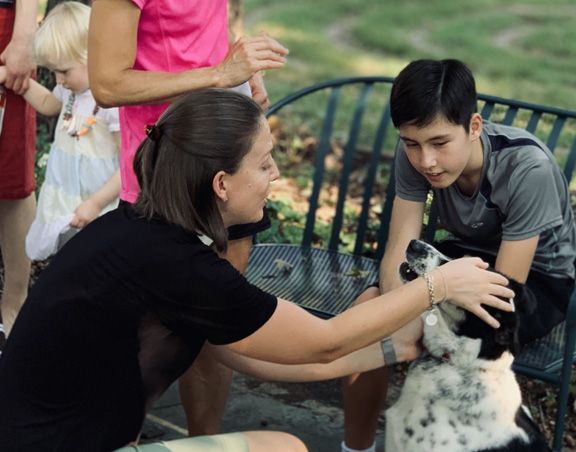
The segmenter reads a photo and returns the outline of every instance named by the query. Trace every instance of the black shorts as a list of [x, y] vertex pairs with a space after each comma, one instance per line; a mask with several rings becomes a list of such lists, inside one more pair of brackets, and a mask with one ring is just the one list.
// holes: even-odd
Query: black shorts
[[[533, 314], [527, 315], [520, 331], [519, 342], [523, 344], [548, 334], [555, 326], [565, 320], [567, 307], [574, 287], [574, 279], [567, 277], [563, 278], [550, 276], [539, 271], [531, 270], [525, 284], [527, 289], [535, 295], [536, 307]], [[451, 258], [457, 258], [469, 255], [479, 257], [493, 266], [495, 265], [495, 256], [488, 253], [483, 253], [476, 250], [470, 251], [459, 243], [449, 240], [433, 244], [437, 249]]]
[[[264, 207], [263, 212], [263, 218], [259, 221], [255, 223], [242, 224], [230, 226], [228, 229], [228, 240], [236, 240], [248, 237], [252, 237], [258, 233], [270, 228], [271, 222], [267, 209], [268, 208]], [[132, 204], [124, 200], [120, 200], [118, 205]]]

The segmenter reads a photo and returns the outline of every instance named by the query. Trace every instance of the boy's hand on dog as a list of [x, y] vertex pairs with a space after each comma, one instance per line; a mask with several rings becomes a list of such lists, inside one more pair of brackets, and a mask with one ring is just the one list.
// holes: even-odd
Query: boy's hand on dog
[[500, 274], [486, 270], [489, 264], [476, 257], [467, 257], [451, 261], [432, 271], [432, 273], [439, 272], [438, 282], [443, 275], [445, 283], [445, 299], [468, 310], [476, 315], [488, 324], [495, 328], [500, 326], [499, 322], [486, 311], [482, 305], [488, 305], [504, 311], [513, 311], [513, 306], [500, 298], [510, 299], [514, 297], [514, 292], [507, 287], [508, 280]]

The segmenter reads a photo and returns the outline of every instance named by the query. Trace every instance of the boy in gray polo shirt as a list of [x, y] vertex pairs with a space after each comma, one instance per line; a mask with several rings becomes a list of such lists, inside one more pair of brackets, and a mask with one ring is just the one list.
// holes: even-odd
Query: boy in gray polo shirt
[[[476, 111], [477, 100], [474, 77], [462, 62], [455, 60], [418, 60], [409, 64], [394, 81], [391, 94], [391, 114], [393, 123], [399, 131], [402, 147], [396, 157], [396, 192], [387, 247], [381, 264], [379, 288], [382, 293], [401, 285], [397, 270], [410, 240], [420, 237], [425, 202], [430, 189], [438, 201], [440, 225], [450, 232], [450, 237], [436, 246], [448, 256], [476, 255], [491, 263], [498, 271], [526, 285], [536, 296], [538, 306], [520, 338], [523, 343], [544, 335], [564, 319], [566, 308], [574, 283], [574, 263], [576, 256], [576, 231], [567, 183], [552, 154], [542, 142], [524, 130], [483, 121]], [[344, 451], [373, 450], [377, 418], [385, 400], [388, 373], [386, 368], [350, 377], [344, 386], [345, 436]]]

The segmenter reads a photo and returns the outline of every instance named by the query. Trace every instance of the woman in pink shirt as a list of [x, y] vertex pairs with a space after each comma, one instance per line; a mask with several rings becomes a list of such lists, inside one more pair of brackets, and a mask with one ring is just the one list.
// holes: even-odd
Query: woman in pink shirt
[[[88, 67], [93, 95], [100, 105], [106, 107], [119, 106], [121, 142], [120, 164], [122, 185], [120, 199], [133, 204], [137, 200], [139, 189], [133, 170], [134, 155], [139, 144], [145, 137], [145, 126], [155, 122], [173, 99], [187, 92], [209, 87], [230, 88], [242, 85], [265, 110], [268, 105], [268, 99], [260, 71], [281, 68], [285, 63], [288, 50], [267, 35], [241, 38], [231, 44], [229, 38], [227, 0], [93, 0], [90, 26]], [[231, 380], [231, 371], [219, 365], [207, 353], [200, 355], [193, 366], [180, 380], [180, 392], [186, 412], [190, 434], [212, 434], [217, 432], [227, 397], [227, 388]], [[229, 246], [224, 256], [240, 273], [245, 270], [254, 234], [269, 227], [267, 214], [260, 223], [232, 226], [229, 230]]]
[[[174, 97], [192, 90], [209, 87], [234, 87], [248, 81], [256, 95], [263, 91], [259, 71], [284, 66], [287, 50], [273, 39], [263, 35], [252, 38], [242, 38], [230, 46], [228, 39], [227, 0], [97, 0], [93, 2], [89, 55], [89, 66], [94, 95], [100, 104], [106, 107], [119, 106], [121, 113], [122, 145], [122, 188], [121, 199], [132, 203], [136, 201], [139, 190], [131, 164], [137, 146], [145, 138], [144, 127], [156, 121]], [[262, 105], [267, 99], [254, 97]]]

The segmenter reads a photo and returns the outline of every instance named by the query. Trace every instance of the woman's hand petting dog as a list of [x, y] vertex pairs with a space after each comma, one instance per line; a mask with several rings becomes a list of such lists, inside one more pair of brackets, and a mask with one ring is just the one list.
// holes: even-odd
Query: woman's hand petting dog
[[513, 307], [510, 303], [501, 299], [509, 299], [514, 297], [514, 292], [507, 287], [508, 280], [500, 274], [487, 270], [489, 264], [478, 258], [472, 256], [451, 261], [432, 271], [432, 275], [438, 275], [437, 281], [444, 281], [444, 284], [436, 283], [443, 286], [444, 292], [444, 299], [462, 307], [473, 313], [496, 329], [500, 326], [499, 322], [484, 309], [481, 305], [489, 305], [504, 311], [512, 311]]

